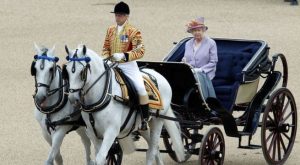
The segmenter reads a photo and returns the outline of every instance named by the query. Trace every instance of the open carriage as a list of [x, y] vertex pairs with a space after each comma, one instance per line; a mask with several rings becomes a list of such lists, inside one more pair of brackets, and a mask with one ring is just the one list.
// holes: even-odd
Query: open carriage
[[[289, 156], [293, 147], [296, 135], [297, 125], [297, 113], [296, 104], [293, 96], [289, 89], [287, 89], [288, 71], [287, 63], [283, 54], [277, 54], [273, 56], [271, 61], [268, 57], [269, 53], [269, 48], [265, 41], [221, 39], [215, 39], [218, 49], [218, 59], [216, 75], [212, 82], [218, 99], [210, 99], [204, 100], [202, 95], [197, 76], [190, 65], [181, 62], [185, 49], [185, 43], [190, 38], [185, 38], [175, 45], [172, 51], [165, 57], [163, 62], [138, 62], [140, 67], [144, 67], [151, 68], [162, 74], [169, 82], [173, 90], [172, 107], [176, 113], [187, 155], [186, 160], [192, 155], [199, 155], [199, 164], [223, 164], [225, 153], [225, 143], [223, 135], [218, 127], [212, 127], [205, 135], [198, 132], [206, 125], [223, 125], [227, 136], [234, 137], [239, 139], [238, 148], [262, 148], [265, 159], [270, 164], [283, 164]], [[176, 157], [172, 149], [172, 144], [167, 133], [163, 130], [162, 135], [166, 150], [161, 152], [167, 152], [173, 160], [177, 161]], [[251, 144], [252, 137], [257, 131], [257, 127], [261, 127], [261, 146]], [[282, 62], [282, 73], [274, 68], [279, 57]], [[248, 145], [242, 146], [242, 137], [248, 138]], [[233, 112], [238, 112], [234, 117]], [[260, 80], [262, 85], [259, 84]]]

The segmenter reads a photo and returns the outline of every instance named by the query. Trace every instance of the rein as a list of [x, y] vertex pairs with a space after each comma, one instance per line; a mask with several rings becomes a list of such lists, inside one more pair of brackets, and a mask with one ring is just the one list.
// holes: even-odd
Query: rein
[[[118, 65], [117, 63], [114, 63], [110, 66], [106, 67], [105, 71], [93, 82], [93, 84], [86, 90], [87, 91], [83, 93], [83, 96], [86, 95], [95, 84], [108, 72], [110, 71], [111, 73], [111, 69]], [[108, 65], [107, 62], [104, 62], [104, 65], [107, 66]]]

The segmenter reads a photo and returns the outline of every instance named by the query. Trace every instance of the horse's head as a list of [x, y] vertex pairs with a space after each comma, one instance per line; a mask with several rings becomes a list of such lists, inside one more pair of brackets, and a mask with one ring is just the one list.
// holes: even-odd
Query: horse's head
[[85, 45], [80, 45], [74, 50], [70, 51], [66, 45], [65, 48], [67, 55], [66, 60], [67, 58], [68, 63], [66, 63], [63, 67], [63, 75], [64, 79], [68, 79], [69, 83], [70, 83], [69, 94], [69, 98], [70, 102], [74, 105], [77, 105], [80, 100], [80, 96], [86, 84], [91, 78], [90, 74], [91, 74], [90, 62], [92, 58], [90, 56], [87, 52], [87, 49]]
[[55, 47], [53, 46], [52, 50], [48, 50], [48, 48], [44, 47], [40, 47], [35, 44], [34, 45], [35, 49], [37, 53], [34, 57], [34, 61], [32, 62], [31, 69], [31, 75], [35, 77], [35, 82], [36, 92], [34, 96], [35, 101], [40, 105], [44, 102], [48, 95], [48, 92], [53, 79], [55, 78], [56, 74], [56, 63], [59, 59], [60, 58], [54, 56], [54, 51]]

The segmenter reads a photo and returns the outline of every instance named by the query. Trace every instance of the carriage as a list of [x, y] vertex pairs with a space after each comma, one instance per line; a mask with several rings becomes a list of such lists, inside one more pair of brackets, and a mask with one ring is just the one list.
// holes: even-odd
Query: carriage
[[[163, 118], [169, 120], [175, 121], [174, 128], [181, 131], [181, 138], [185, 155], [184, 161], [186, 161], [193, 155], [199, 155], [199, 164], [223, 164], [225, 156], [225, 143], [223, 134], [219, 127], [223, 126], [227, 136], [239, 139], [238, 147], [248, 149], [262, 148], [264, 156], [268, 164], [283, 164], [288, 158], [292, 150], [295, 141], [297, 128], [297, 110], [295, 101], [293, 95], [287, 87], [288, 75], [288, 69], [287, 62], [283, 54], [275, 54], [270, 61], [268, 57], [269, 53], [269, 48], [265, 41], [247, 40], [215, 39], [218, 49], [218, 59], [216, 75], [212, 81], [217, 97], [204, 99], [197, 76], [192, 67], [185, 63], [181, 62], [185, 50], [185, 43], [191, 38], [185, 38], [175, 45], [172, 51], [166, 56], [162, 62], [139, 61], [138, 64], [140, 68], [150, 68], [156, 71], [167, 79], [173, 91], [171, 105], [176, 117], [165, 116], [158, 112], [150, 114], [158, 118]], [[39, 68], [45, 72], [55, 66], [57, 61], [55, 57], [49, 57], [44, 53], [36, 57], [31, 67], [31, 73], [35, 76], [36, 69]], [[160, 151], [169, 155], [175, 162], [182, 162], [182, 160], [178, 160], [175, 152], [177, 143], [173, 143], [171, 139], [172, 135], [168, 133], [167, 129], [163, 129], [160, 135], [165, 145], [165, 149]], [[118, 140], [115, 140], [106, 157], [106, 164], [121, 164], [123, 153], [122, 148]], [[73, 60], [73, 68], [75, 68], [75, 62], [82, 60], [86, 62], [86, 66], [80, 63], [84, 68], [80, 73], [81, 81], [86, 81], [86, 75], [89, 64], [90, 58], [85, 56], [78, 58], [74, 58], [66, 57]], [[60, 120], [52, 122], [46, 121], [47, 129], [43, 130], [49, 132], [49, 125], [52, 129], [53, 124], [58, 125], [71, 124], [65, 121], [71, 119], [70, 115]], [[260, 126], [261, 134], [261, 145], [253, 145], [251, 142], [253, 136], [257, 131]], [[140, 132], [132, 132], [130, 137], [135, 140], [139, 140]], [[49, 90], [49, 85], [36, 82], [36, 87], [46, 87], [44, 91]], [[91, 113], [88, 113], [90, 123], [93, 128], [96, 138], [98, 138], [91, 117]], [[283, 62], [279, 71], [275, 68], [278, 58]], [[248, 138], [248, 145], [242, 145], [242, 138]], [[82, 90], [81, 89], [69, 89], [69, 95], [77, 91]], [[65, 86], [60, 84], [54, 91], [59, 91]], [[41, 58], [40, 67], [36, 67], [36, 60]], [[208, 128], [207, 133], [199, 133], [204, 127]], [[107, 69], [93, 84], [99, 80], [103, 75], [111, 69]], [[180, 134], [179, 131], [176, 137], [180, 143]], [[46, 59], [48, 70], [44, 69]], [[88, 159], [86, 160], [90, 163], [89, 152], [87, 152]], [[135, 149], [138, 151], [146, 151], [146, 149]], [[99, 57], [96, 53], [93, 58]], [[49, 78], [54, 77], [52, 73]], [[74, 54], [77, 55], [77, 48]], [[59, 68], [56, 72], [61, 72]], [[65, 77], [69, 76], [65, 72]], [[60, 75], [57, 79], [62, 79]], [[50, 94], [54, 92], [51, 89]], [[205, 127], [209, 125], [214, 127]], [[95, 60], [98, 63], [102, 62]]]
[[[172, 100], [172, 107], [177, 117], [176, 119], [168, 118], [165, 119], [178, 121], [178, 126], [181, 130], [186, 155], [185, 162], [193, 155], [199, 155], [199, 164], [223, 164], [225, 155], [225, 143], [223, 134], [219, 127], [211, 127], [205, 134], [201, 134], [199, 130], [208, 125], [223, 125], [226, 135], [230, 137], [239, 138], [238, 148], [253, 149], [258, 148], [262, 148], [263, 154], [268, 164], [283, 164], [289, 156], [292, 150], [295, 140], [297, 128], [297, 110], [295, 101], [293, 95], [287, 87], [288, 75], [288, 67], [284, 54], [275, 54], [270, 61], [268, 57], [269, 53], [269, 48], [266, 42], [257, 40], [215, 39], [218, 49], [218, 59], [216, 75], [212, 81], [218, 99], [203, 99], [197, 76], [190, 65], [180, 62], [184, 54], [185, 44], [190, 38], [185, 38], [175, 45], [169, 54], [160, 62], [138, 61], [139, 66], [153, 69], [161, 74], [167, 79], [171, 86], [173, 91]], [[178, 161], [172, 147], [172, 141], [170, 140], [167, 132], [163, 130], [161, 135], [166, 149], [160, 151], [168, 154], [174, 161]], [[255, 145], [251, 143], [252, 137], [257, 131], [260, 126], [261, 136], [261, 145]], [[282, 62], [280, 72], [275, 68], [279, 57]], [[242, 145], [242, 138], [248, 138], [248, 145]], [[121, 157], [120, 151], [110, 154]], [[139, 151], [145, 151], [145, 149], [136, 149]]]

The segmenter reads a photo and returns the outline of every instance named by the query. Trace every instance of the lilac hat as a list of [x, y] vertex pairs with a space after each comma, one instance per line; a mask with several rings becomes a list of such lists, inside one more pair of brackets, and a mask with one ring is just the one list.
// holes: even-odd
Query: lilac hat
[[191, 33], [190, 32], [194, 29], [199, 28], [204, 28], [205, 31], [208, 29], [206, 25], [205, 27], [204, 21], [204, 17], [199, 17], [196, 19], [191, 21], [186, 25], [187, 27], [187, 32]]

